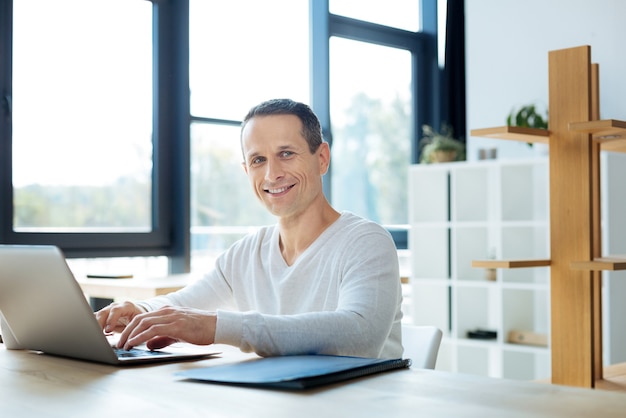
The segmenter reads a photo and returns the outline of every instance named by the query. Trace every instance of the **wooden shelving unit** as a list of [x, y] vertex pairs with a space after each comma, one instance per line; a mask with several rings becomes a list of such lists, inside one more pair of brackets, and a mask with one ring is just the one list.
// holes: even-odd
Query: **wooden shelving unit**
[[[591, 50], [588, 45], [549, 52], [549, 130], [529, 130], [521, 128], [505, 127], [472, 130], [471, 135], [529, 142], [546, 142], [549, 147], [550, 197], [550, 260], [540, 260], [538, 266], [550, 265], [552, 383], [592, 388], [606, 386], [607, 382], [603, 375], [602, 359], [601, 270], [626, 270], [626, 257], [602, 257], [600, 214], [600, 150], [626, 152], [626, 122], [617, 120], [599, 120], [598, 65], [591, 63]], [[533, 260], [512, 260], [506, 261], [490, 260], [473, 262], [474, 267], [509, 268], [532, 266]]]

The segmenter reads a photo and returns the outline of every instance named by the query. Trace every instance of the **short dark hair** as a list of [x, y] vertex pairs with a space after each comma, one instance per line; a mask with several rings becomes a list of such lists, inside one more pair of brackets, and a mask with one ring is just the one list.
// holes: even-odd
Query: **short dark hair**
[[272, 99], [263, 102], [250, 109], [243, 121], [241, 127], [241, 135], [248, 121], [257, 116], [282, 115], [294, 115], [298, 117], [302, 123], [302, 134], [308, 144], [309, 149], [312, 154], [316, 152], [323, 141], [320, 121], [313, 111], [308, 105], [288, 99]]

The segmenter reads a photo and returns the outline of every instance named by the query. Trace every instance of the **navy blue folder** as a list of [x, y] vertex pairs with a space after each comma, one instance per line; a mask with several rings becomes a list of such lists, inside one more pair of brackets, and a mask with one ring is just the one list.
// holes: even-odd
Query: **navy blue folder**
[[283, 356], [262, 358], [230, 364], [187, 370], [176, 374], [188, 379], [213, 383], [219, 383], [235, 385], [292, 389], [305, 389], [338, 382], [363, 376], [395, 369], [410, 367], [410, 359], [386, 359], [323, 355], [298, 355], [296, 356]]

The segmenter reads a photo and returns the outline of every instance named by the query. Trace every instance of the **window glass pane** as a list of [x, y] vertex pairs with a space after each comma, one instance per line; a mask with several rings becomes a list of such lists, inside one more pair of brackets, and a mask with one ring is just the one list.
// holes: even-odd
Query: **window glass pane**
[[411, 145], [411, 103], [410, 99], [411, 85], [411, 55], [408, 51], [374, 45], [338, 38], [331, 38], [330, 49], [330, 104], [333, 137], [331, 167], [331, 188], [333, 205], [338, 209], [351, 211], [385, 225], [404, 225], [408, 223], [407, 182]]
[[[267, 211], [255, 195], [242, 165], [243, 160], [239, 137], [240, 127], [209, 124], [193, 123], [191, 127], [191, 210], [193, 263], [196, 264], [207, 258], [211, 259], [228, 247], [235, 241], [258, 226], [276, 223], [276, 218]], [[202, 268], [207, 269], [205, 263]]]
[[110, 0], [106, 2], [91, 0], [32, 0], [14, 2], [13, 74], [13, 146], [14, 230], [94, 231], [145, 231], [151, 228], [152, 114], [152, 3], [142, 0]]
[[420, 0], [388, 0], [384, 1], [376, 0], [329, 0], [329, 9], [331, 13], [383, 25], [416, 32], [420, 30]]
[[309, 104], [309, 35], [308, 0], [238, 0], [220, 1], [190, 0], [190, 71], [191, 113], [195, 116], [232, 120], [241, 120], [247, 109], [260, 102], [271, 98], [286, 97]]

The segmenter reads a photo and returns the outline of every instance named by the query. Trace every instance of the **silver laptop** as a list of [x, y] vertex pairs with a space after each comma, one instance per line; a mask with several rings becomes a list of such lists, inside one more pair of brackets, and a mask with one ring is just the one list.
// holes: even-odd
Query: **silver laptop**
[[154, 351], [137, 348], [127, 351], [114, 348], [97, 321], [93, 312], [80, 287], [69, 268], [61, 251], [55, 246], [0, 245], [0, 309], [1, 335], [6, 349], [27, 349], [55, 355], [96, 362], [118, 365], [164, 361], [187, 360], [208, 357], [217, 353], [200, 352]]

